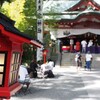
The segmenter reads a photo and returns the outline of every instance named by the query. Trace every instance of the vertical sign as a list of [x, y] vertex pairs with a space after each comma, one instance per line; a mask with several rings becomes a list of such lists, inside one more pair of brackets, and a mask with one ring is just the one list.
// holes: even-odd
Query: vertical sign
[[[43, 0], [37, 0], [37, 39], [42, 42], [43, 42], [43, 10], [42, 12], [43, 8]], [[43, 58], [42, 52], [42, 48], [37, 48], [37, 61], [44, 59]]]

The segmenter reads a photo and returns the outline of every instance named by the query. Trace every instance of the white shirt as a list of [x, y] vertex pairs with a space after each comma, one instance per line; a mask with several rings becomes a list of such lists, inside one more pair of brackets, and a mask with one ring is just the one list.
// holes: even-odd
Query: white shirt
[[53, 70], [54, 64], [54, 62], [53, 61], [49, 61], [47, 65], [49, 66], [49, 70]]
[[74, 44], [74, 40], [72, 39], [70, 39], [70, 44]]
[[75, 56], [75, 60], [77, 63], [78, 59], [78, 54], [76, 54]]
[[93, 45], [93, 42], [91, 41], [89, 41], [88, 46], [89, 47]]
[[41, 65], [41, 70], [44, 72], [49, 70], [49, 65], [48, 67], [47, 63]]
[[82, 47], [86, 47], [87, 43], [84, 39], [81, 43]]
[[92, 57], [92, 55], [90, 54], [86, 54], [86, 61], [91, 61]]
[[55, 62], [51, 61], [48, 63], [43, 64], [42, 63], [41, 68], [43, 72], [50, 70], [53, 70], [54, 64], [54, 63]]
[[19, 77], [20, 75], [19, 79], [20, 81], [24, 81], [26, 76], [28, 75], [28, 72], [25, 66], [23, 65], [22, 64], [19, 68]]

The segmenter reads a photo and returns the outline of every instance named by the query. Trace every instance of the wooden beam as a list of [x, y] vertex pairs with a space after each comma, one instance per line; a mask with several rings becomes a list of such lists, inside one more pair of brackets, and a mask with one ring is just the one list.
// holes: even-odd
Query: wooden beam
[[[73, 15], [78, 14], [86, 11], [67, 11], [69, 12], [65, 11], [67, 12], [57, 13], [43, 13], [44, 16], [48, 15], [52, 16], [53, 15]], [[87, 11], [87, 13], [90, 12], [99, 13], [100, 15], [100, 11]]]

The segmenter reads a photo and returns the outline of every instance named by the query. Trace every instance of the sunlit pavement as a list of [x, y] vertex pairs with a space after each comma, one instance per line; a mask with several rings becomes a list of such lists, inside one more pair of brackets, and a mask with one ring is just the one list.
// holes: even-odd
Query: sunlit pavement
[[29, 100], [100, 100], [100, 70], [99, 66], [94, 68], [93, 67], [91, 71], [85, 71], [83, 68], [77, 71], [76, 67], [74, 66], [70, 66], [66, 68], [59, 68], [59, 66], [57, 66], [54, 68], [55, 78], [49, 79], [32, 79], [32, 83], [30, 87], [31, 93], [25, 94], [27, 95], [22, 95], [22, 94], [11, 97], [11, 100], [24, 100], [22, 99]]

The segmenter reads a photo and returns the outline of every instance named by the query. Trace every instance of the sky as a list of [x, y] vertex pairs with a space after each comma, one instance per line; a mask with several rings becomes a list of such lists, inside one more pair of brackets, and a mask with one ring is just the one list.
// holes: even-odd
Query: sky
[[[44, 2], [43, 7], [43, 12], [49, 12], [47, 11], [51, 9], [50, 8], [56, 7], [54, 8], [57, 9], [57, 12], [62, 12], [62, 11], [66, 10], [72, 6], [78, 3], [80, 0], [46, 0], [48, 1]], [[97, 3], [100, 4], [100, 0], [93, 0]], [[57, 6], [54, 6], [55, 5]], [[59, 8], [59, 11], [58, 10]]]

